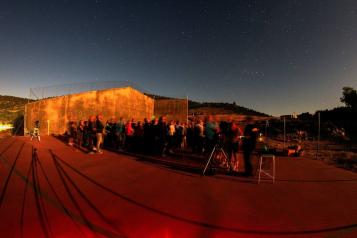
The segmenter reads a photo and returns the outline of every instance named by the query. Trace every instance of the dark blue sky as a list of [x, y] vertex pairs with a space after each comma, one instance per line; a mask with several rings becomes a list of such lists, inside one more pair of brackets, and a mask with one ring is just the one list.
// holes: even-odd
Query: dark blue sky
[[30, 88], [74, 82], [128, 80], [136, 83], [145, 89], [162, 95], [188, 97], [193, 100], [206, 101], [232, 102], [274, 115], [311, 111], [338, 106], [343, 86], [357, 87], [357, 0], [313, 0], [299, 1], [295, 0], [267, 1], [250, 0], [156, 1], [109, 1], [103, 0], [69, 1], [10, 1], [0, 2], [0, 93], [26, 97]]

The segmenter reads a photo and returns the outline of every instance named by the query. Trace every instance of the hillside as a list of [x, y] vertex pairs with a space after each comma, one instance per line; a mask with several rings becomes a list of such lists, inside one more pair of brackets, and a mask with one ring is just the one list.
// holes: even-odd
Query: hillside
[[12, 123], [15, 119], [16, 118], [24, 113], [24, 106], [27, 102], [28, 104], [28, 99], [24, 98], [17, 97], [11, 96], [6, 96], [0, 95], [0, 123]]
[[[235, 116], [243, 115], [247, 115], [257, 117], [269, 117], [271, 116], [261, 112], [260, 112], [241, 106], [237, 105], [234, 103], [211, 102], [198, 102], [189, 100], [189, 115], [201, 116], [205, 116], [210, 114], [215, 115], [237, 115]], [[144, 94], [155, 99], [170, 99], [170, 97], [161, 96], [157, 95], [149, 94], [146, 93]]]
[[237, 105], [234, 103], [224, 103], [206, 102], [202, 103], [191, 101], [189, 101], [189, 114], [202, 115], [214, 114], [229, 115], [233, 114], [244, 115], [257, 116], [268, 117], [269, 115], [249, 109], [245, 107]]

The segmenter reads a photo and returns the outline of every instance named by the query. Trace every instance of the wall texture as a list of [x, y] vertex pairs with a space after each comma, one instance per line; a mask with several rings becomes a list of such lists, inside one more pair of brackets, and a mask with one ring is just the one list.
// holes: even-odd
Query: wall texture
[[87, 120], [90, 115], [96, 115], [100, 113], [103, 114], [105, 121], [113, 116], [117, 118], [122, 117], [126, 120], [133, 118], [136, 120], [143, 120], [143, 118], [151, 118], [154, 114], [154, 100], [138, 91], [130, 87], [122, 88], [103, 90], [93, 91], [41, 100], [36, 102], [30, 103], [25, 106], [25, 127], [28, 130], [32, 130], [34, 121], [39, 120], [40, 122], [42, 134], [61, 134], [65, 132], [67, 128], [68, 121], [73, 120], [77, 121], [82, 119]]

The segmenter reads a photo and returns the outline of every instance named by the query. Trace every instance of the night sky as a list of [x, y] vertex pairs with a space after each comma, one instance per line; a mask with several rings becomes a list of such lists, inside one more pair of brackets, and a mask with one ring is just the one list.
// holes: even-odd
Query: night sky
[[343, 86], [357, 87], [357, 1], [353, 0], [279, 0], [185, 1], [149, 1], [118, 1], [95, 0], [71, 1], [19, 1], [12, 0], [0, 2], [0, 94], [27, 97], [29, 88], [75, 82], [128, 80], [139, 85], [145, 90], [166, 96], [185, 97], [199, 101], [232, 102], [273, 115], [309, 112], [338, 106]]

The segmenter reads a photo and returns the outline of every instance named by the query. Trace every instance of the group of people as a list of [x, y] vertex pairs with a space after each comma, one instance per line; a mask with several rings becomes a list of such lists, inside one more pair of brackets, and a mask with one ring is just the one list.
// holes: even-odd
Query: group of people
[[79, 148], [87, 148], [90, 153], [103, 153], [102, 149], [103, 145], [104, 137], [104, 131], [105, 123], [102, 115], [100, 114], [96, 116], [91, 115], [87, 121], [81, 120], [77, 123], [75, 120], [70, 120], [68, 124], [68, 128], [66, 132], [66, 136], [68, 137], [68, 144], [71, 146], [75, 145]]
[[209, 155], [217, 143], [221, 143], [223, 148], [227, 155], [229, 168], [231, 170], [238, 159], [237, 154], [241, 146], [243, 150], [245, 169], [245, 175], [252, 176], [252, 168], [250, 156], [255, 147], [257, 135], [257, 130], [252, 123], [250, 118], [246, 118], [244, 130], [242, 130], [240, 123], [231, 119], [224, 121], [216, 121], [211, 115], [204, 120], [199, 119], [187, 122], [182, 122], [171, 120], [169, 122], [165, 116], [149, 120], [145, 118], [142, 122], [133, 119], [125, 121], [121, 117], [118, 121], [114, 116], [104, 123], [102, 114], [90, 116], [87, 121], [81, 120], [77, 122], [71, 119], [68, 124], [68, 129], [66, 133], [69, 139], [69, 145], [75, 145], [80, 148], [86, 148], [89, 153], [102, 153], [102, 147], [118, 150], [124, 150], [130, 152], [152, 154], [163, 156], [174, 153], [178, 151], [187, 150], [197, 154], [205, 155]]

